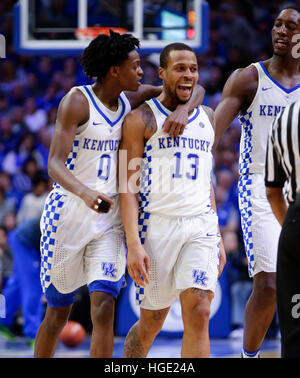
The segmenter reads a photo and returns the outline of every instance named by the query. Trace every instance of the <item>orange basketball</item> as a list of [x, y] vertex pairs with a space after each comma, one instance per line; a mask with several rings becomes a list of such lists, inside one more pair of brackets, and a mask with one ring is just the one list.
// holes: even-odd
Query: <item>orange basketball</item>
[[75, 321], [68, 321], [68, 322], [63, 329], [60, 335], [60, 339], [63, 344], [71, 348], [76, 347], [81, 344], [84, 340], [86, 335], [86, 331], [85, 330], [81, 324]]

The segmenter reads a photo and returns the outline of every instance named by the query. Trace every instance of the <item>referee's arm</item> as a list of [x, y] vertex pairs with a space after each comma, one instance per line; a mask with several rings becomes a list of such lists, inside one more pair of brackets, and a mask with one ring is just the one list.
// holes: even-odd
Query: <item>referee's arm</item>
[[266, 157], [265, 173], [265, 177], [266, 195], [269, 202], [272, 210], [276, 218], [280, 224], [282, 226], [287, 210], [287, 205], [283, 193], [283, 189], [286, 178], [284, 171], [280, 162], [280, 158], [278, 154], [274, 145], [274, 130], [276, 127], [276, 119], [269, 134], [268, 141]]

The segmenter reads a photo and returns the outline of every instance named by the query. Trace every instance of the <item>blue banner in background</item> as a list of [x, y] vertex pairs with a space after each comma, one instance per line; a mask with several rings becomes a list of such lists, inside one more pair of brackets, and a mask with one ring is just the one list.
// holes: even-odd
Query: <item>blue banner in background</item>
[[[226, 267], [225, 268], [217, 284], [214, 298], [211, 305], [211, 310], [209, 332], [211, 338], [227, 338], [231, 330], [230, 313], [230, 305], [229, 290]], [[126, 336], [131, 327], [139, 318], [139, 306], [136, 305], [135, 298], [135, 286], [130, 276], [126, 276], [127, 287], [122, 290], [117, 307], [116, 320], [116, 336]], [[181, 307], [179, 301], [175, 301], [172, 305], [161, 332], [160, 333], [161, 336], [182, 337], [183, 331], [183, 324], [181, 316]]]

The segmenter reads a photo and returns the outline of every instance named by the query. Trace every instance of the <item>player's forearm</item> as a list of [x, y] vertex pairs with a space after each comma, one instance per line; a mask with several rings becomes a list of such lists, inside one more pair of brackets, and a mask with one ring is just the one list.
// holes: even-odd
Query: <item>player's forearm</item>
[[212, 208], [215, 212], [217, 215], [217, 209], [215, 200], [215, 196], [213, 184], [211, 182], [211, 206]]
[[81, 198], [84, 193], [86, 189], [85, 185], [84, 185], [67, 169], [62, 161], [52, 158], [50, 158], [48, 164], [48, 173], [51, 178], [64, 188], [74, 194]]
[[227, 117], [224, 112], [222, 108], [217, 109], [215, 112], [215, 137], [214, 141], [213, 150], [215, 150], [222, 136], [233, 120], [234, 116]]
[[215, 111], [215, 138], [213, 148], [214, 150], [218, 144], [220, 139], [224, 133], [231, 124], [239, 112], [240, 102], [234, 98], [226, 98], [220, 102]]
[[138, 204], [137, 195], [132, 193], [120, 193], [119, 196], [120, 208], [122, 220], [124, 227], [126, 235], [126, 239], [128, 247], [139, 245], [140, 243], [138, 228]]
[[[211, 182], [211, 206], [215, 213], [217, 214], [217, 208], [215, 198], [215, 194], [213, 185]], [[218, 230], [220, 234], [221, 235], [220, 227], [219, 226], [219, 222], [218, 225]], [[221, 236], [221, 242], [222, 243], [223, 243], [222, 238]]]
[[[226, 265], [226, 253], [222, 237], [220, 228], [218, 222], [218, 230], [220, 234], [220, 251], [219, 266], [219, 270], [218, 279], [221, 275], [223, 270], [225, 265]], [[215, 199], [215, 195], [213, 185], [211, 182], [211, 206], [217, 215], [217, 209]]]

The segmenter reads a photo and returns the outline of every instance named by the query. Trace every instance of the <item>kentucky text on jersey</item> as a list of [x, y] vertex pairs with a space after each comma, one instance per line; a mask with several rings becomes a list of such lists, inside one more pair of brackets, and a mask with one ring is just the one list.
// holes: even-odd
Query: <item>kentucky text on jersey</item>
[[120, 139], [108, 140], [101, 140], [86, 138], [84, 138], [83, 145], [83, 149], [93, 150], [98, 151], [117, 151], [119, 147], [120, 143]]
[[194, 138], [190, 138], [184, 137], [180, 136], [182, 137], [158, 137], [159, 147], [161, 149], [177, 147], [180, 147], [194, 149], [206, 152], [209, 152], [210, 142], [206, 140]]
[[[300, 90], [300, 85], [290, 88], [286, 88], [274, 79], [267, 70], [263, 62], [256, 62], [251, 65], [257, 70], [258, 76], [258, 84], [256, 93], [252, 102], [246, 111], [239, 115], [239, 119], [241, 126], [240, 155], [239, 162], [239, 175], [246, 175], [255, 173], [264, 174], [266, 155], [266, 150], [269, 131], [275, 117], [279, 115], [285, 107], [299, 98]], [[247, 193], [249, 190], [242, 189]]]
[[274, 117], [282, 111], [280, 110], [284, 110], [285, 108], [285, 106], [267, 105], [260, 105], [260, 116], [270, 116]]

